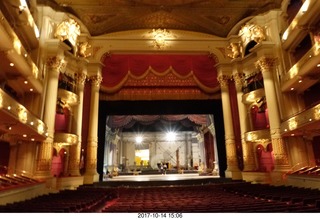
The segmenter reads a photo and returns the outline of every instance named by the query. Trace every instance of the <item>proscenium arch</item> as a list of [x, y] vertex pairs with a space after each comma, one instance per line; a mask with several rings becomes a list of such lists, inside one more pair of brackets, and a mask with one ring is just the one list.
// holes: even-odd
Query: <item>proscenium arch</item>
[[216, 135], [216, 139], [219, 161], [220, 176], [224, 178], [224, 172], [226, 169], [226, 160], [224, 123], [223, 119], [222, 104], [220, 100], [178, 100], [180, 101], [172, 100], [148, 101], [112, 101], [100, 100], [99, 105], [98, 140], [98, 148], [97, 167], [100, 178], [102, 180], [104, 165], [104, 149], [106, 126], [106, 120], [107, 116], [116, 115], [153, 115], [157, 114], [161, 115], [170, 114], [209, 114], [213, 115]]
[[[126, 100], [122, 99], [112, 100], [100, 97], [99, 107], [98, 146], [97, 168], [100, 175], [100, 181], [103, 177], [104, 165], [104, 156], [106, 124], [107, 116], [118, 115], [154, 115], [177, 114], [208, 114], [213, 115], [216, 134], [216, 140], [218, 151], [220, 175], [223, 177], [226, 169], [226, 154], [225, 149], [224, 128], [222, 108], [222, 103], [220, 97], [219, 99], [215, 93], [215, 97], [211, 99], [165, 99], [144, 99]], [[103, 80], [108, 80], [107, 78], [103, 78]], [[101, 89], [100, 93], [104, 91]], [[218, 88], [218, 93], [220, 92]]]

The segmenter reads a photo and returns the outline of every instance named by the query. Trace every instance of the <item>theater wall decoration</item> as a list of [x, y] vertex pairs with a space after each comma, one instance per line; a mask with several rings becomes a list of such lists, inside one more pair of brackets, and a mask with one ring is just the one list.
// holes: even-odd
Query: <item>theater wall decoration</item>
[[108, 100], [155, 100], [176, 99], [180, 100], [197, 99], [218, 99], [220, 88], [217, 78], [217, 72], [215, 66], [218, 63], [214, 56], [207, 54], [106, 54], [102, 60], [103, 65], [102, 74], [103, 80], [101, 84], [101, 99]]

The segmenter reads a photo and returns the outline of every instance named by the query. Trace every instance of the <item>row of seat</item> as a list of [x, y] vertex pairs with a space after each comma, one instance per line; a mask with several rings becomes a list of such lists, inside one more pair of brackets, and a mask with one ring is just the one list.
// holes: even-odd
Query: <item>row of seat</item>
[[[297, 188], [289, 187], [287, 188], [268, 185], [245, 183], [231, 183], [233, 184], [210, 185], [188, 186], [179, 187], [137, 188], [121, 188], [118, 192], [118, 198], [111, 204], [102, 209], [101, 212], [180, 212], [268, 212], [320, 212], [320, 196], [317, 191], [311, 196], [312, 191], [309, 193], [303, 193]], [[285, 201], [276, 198], [272, 199], [268, 198], [273, 193], [275, 198], [281, 189], [287, 191], [286, 197], [290, 197], [290, 201]], [[302, 193], [300, 197], [304, 200], [309, 200], [309, 202], [300, 201], [293, 201], [298, 197], [298, 193]], [[252, 191], [257, 192], [253, 196]], [[311, 197], [314, 199], [311, 203]]]
[[0, 190], [9, 189], [19, 186], [23, 186], [27, 185], [40, 183], [40, 181], [26, 176], [22, 174], [18, 175], [19, 174], [1, 174], [0, 177]]
[[123, 187], [81, 186], [75, 190], [64, 190], [57, 193], [52, 193], [44, 195], [28, 200], [0, 206], [0, 212], [98, 212], [105, 213], [109, 212], [113, 213], [148, 212], [205, 212], [209, 213], [222, 212], [320, 212], [320, 190], [299, 188], [290, 186], [275, 186], [264, 184], [254, 184], [246, 182], [234, 182], [232, 183], [221, 183], [197, 185], [163, 186], [139, 187]]
[[107, 200], [113, 199], [114, 197], [110, 191], [102, 189], [86, 188], [87, 189], [67, 190], [63, 190], [57, 193], [51, 193], [27, 200], [19, 202], [12, 203], [0, 206], [0, 212], [13, 212], [17, 213], [24, 212], [31, 212], [36, 213], [40, 212], [55, 213], [67, 213], [90, 212], [95, 212], [106, 205]]

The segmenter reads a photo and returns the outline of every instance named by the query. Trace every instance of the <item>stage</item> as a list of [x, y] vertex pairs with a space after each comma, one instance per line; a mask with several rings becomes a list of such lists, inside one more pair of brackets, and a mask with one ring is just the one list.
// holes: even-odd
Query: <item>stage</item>
[[185, 174], [163, 174], [165, 175], [159, 174], [137, 175], [122, 175], [110, 178], [106, 178], [102, 181], [168, 181], [187, 180], [207, 179], [210, 179], [219, 178], [220, 176], [205, 175], [201, 176], [197, 173], [189, 173]]
[[163, 174], [128, 175], [121, 175], [110, 178], [104, 178], [103, 181], [97, 184], [112, 187], [117, 187], [126, 186], [130, 187], [151, 186], [172, 186], [189, 185], [210, 184], [220, 182], [228, 182], [232, 179], [221, 178], [220, 176], [206, 175], [200, 175], [197, 173], [178, 174], [173, 173], [167, 174], [161, 175]]

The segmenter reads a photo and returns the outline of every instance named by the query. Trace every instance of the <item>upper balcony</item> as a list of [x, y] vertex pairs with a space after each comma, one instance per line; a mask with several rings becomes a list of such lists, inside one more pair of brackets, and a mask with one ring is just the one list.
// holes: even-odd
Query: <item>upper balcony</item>
[[0, 17], [2, 17], [0, 24], [0, 34], [1, 38], [0, 43], [0, 80], [6, 80], [6, 84], [8, 85], [18, 93], [24, 94], [22, 93], [34, 92], [43, 93], [43, 87], [40, 78], [37, 66], [30, 57], [27, 51], [13, 29], [5, 18], [0, 10]]
[[319, 81], [320, 77], [320, 45], [314, 44], [310, 50], [286, 73], [282, 79], [282, 87], [281, 85], [282, 92], [294, 91], [298, 93], [301, 93]]
[[292, 136], [307, 135], [311, 136], [320, 135], [319, 131], [320, 123], [320, 104], [318, 104], [297, 114], [293, 116], [289, 119], [281, 123], [281, 132], [283, 136]]
[[9, 22], [21, 41], [24, 46], [28, 51], [37, 48], [39, 43], [39, 31], [34, 19], [32, 15], [30, 10], [37, 10], [29, 4], [32, 1], [20, 0], [0, 0], [0, 8], [5, 17]]
[[314, 25], [318, 23], [320, 19], [319, 13], [320, 9], [320, 1], [318, 0], [305, 0], [300, 9], [297, 13], [296, 15], [285, 31], [282, 36], [282, 45], [283, 49], [288, 50], [291, 48], [295, 48], [300, 41], [306, 36], [307, 32], [306, 30], [310, 28]]

